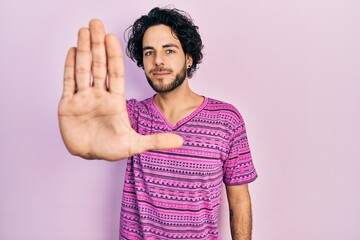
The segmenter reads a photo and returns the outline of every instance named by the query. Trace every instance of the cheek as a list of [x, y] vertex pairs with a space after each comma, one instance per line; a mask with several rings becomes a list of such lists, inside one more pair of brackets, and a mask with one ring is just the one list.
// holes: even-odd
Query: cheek
[[151, 68], [150, 64], [148, 63], [150, 62], [144, 61], [143, 62], [143, 68], [145, 72], [146, 70], [146, 72], [150, 70]]

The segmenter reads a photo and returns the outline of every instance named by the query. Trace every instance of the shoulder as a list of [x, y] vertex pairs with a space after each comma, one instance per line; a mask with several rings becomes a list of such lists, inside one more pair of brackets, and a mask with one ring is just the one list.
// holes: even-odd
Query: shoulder
[[133, 110], [138, 109], [136, 110], [143, 109], [149, 109], [151, 107], [152, 103], [152, 98], [148, 98], [140, 101], [136, 99], [132, 99], [126, 100], [126, 103], [128, 110]]
[[137, 123], [138, 121], [140, 116], [142, 116], [146, 118], [147, 116], [151, 116], [153, 112], [152, 107], [152, 102], [151, 98], [150, 98], [140, 101], [133, 99], [126, 100], [126, 106], [129, 118], [131, 122], [133, 129], [137, 130]]
[[228, 121], [236, 125], [243, 123], [243, 117], [235, 106], [229, 103], [219, 100], [211, 98], [208, 98], [208, 103], [206, 107], [206, 110], [224, 121]]

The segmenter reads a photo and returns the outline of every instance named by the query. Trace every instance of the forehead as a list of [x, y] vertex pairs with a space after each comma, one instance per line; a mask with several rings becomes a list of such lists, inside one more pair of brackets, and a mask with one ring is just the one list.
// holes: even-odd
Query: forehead
[[176, 33], [172, 31], [172, 29], [168, 26], [161, 24], [150, 27], [145, 31], [142, 42], [143, 47], [148, 46], [155, 47], [159, 45], [159, 46], [170, 43], [175, 44], [179, 47], [181, 47], [181, 44], [179, 40], [176, 35]]

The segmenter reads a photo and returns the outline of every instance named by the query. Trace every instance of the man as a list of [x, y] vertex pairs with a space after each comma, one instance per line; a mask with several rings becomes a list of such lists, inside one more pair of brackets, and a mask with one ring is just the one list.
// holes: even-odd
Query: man
[[252, 219], [250, 197], [247, 184], [257, 177], [252, 161], [248, 144], [244, 122], [236, 108], [229, 104], [196, 94], [190, 89], [188, 81], [202, 59], [202, 43], [198, 30], [186, 13], [176, 9], [155, 8], [135, 22], [130, 33], [127, 49], [128, 54], [144, 71], [149, 84], [157, 93], [152, 97], [142, 101], [133, 100], [126, 101], [124, 93], [124, 68], [121, 48], [115, 36], [106, 33], [100, 20], [92, 20], [87, 28], [80, 28], [77, 47], [69, 50], [65, 66], [63, 95], [59, 105], [59, 123], [64, 142], [70, 153], [88, 159], [102, 159], [110, 161], [128, 158], [122, 203], [120, 230], [120, 239], [219, 239], [218, 224], [222, 183], [225, 182], [230, 210], [230, 224], [233, 239], [251, 239]]

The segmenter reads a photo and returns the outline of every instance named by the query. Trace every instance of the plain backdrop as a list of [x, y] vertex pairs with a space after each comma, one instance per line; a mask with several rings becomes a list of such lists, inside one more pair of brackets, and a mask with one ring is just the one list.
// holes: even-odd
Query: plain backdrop
[[[99, 18], [104, 21], [107, 31], [115, 33], [124, 46], [124, 31], [136, 19], [156, 6], [173, 5], [188, 12], [199, 26], [204, 44], [204, 61], [190, 82], [192, 87], [197, 93], [229, 102], [237, 107], [245, 119], [254, 161], [259, 177], [250, 187], [252, 196], [254, 220], [253, 240], [310, 240], [360, 239], [360, 93], [360, 0], [308, 0], [296, 1], [282, 0], [224, 1], [186, 0], [181, 1], [69, 0], [41, 1], [1, 0], [0, 5], [0, 227], [0, 240], [112, 240], [118, 237], [120, 207], [125, 166], [125, 162], [88, 161], [69, 155], [62, 142], [57, 123], [57, 105], [61, 95], [63, 66], [67, 49], [76, 44], [78, 28], [86, 26], [91, 18]], [[126, 58], [126, 84], [127, 98], [144, 99], [154, 94], [146, 82], [143, 71]], [[230, 239], [227, 199], [224, 194], [219, 225], [224, 240]]]

